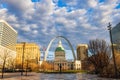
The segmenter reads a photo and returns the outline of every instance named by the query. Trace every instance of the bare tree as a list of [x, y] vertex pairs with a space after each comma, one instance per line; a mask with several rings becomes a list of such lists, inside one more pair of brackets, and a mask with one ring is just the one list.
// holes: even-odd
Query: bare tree
[[14, 71], [15, 67], [15, 59], [11, 56], [7, 62], [6, 66], [9, 66], [7, 67], [13, 71]]
[[94, 69], [95, 67], [95, 72], [96, 74], [101, 72], [102, 70], [103, 72], [103, 68], [108, 66], [108, 65], [110, 61], [110, 52], [109, 45], [107, 45], [106, 41], [98, 39], [94, 40], [90, 40], [88, 46], [89, 51], [90, 51], [88, 60], [92, 65], [93, 63]]
[[116, 40], [115, 44], [114, 42], [114, 47], [115, 59], [117, 67], [117, 70], [120, 76], [120, 61], [119, 63], [120, 57], [120, 40]]
[[52, 70], [53, 69], [53, 65], [52, 64], [45, 61], [43, 61], [41, 65], [41, 69], [44, 71], [48, 70]]
[[27, 72], [29, 67], [30, 61], [30, 55], [28, 53], [26, 56], [26, 61], [25, 59], [26, 65], [26, 75], [27, 77]]
[[11, 56], [10, 53], [12, 52], [9, 50], [5, 49], [0, 51], [2, 51], [1, 55], [0, 53], [0, 58], [2, 61], [2, 77], [3, 79], [5, 68], [5, 66], [8, 60]]

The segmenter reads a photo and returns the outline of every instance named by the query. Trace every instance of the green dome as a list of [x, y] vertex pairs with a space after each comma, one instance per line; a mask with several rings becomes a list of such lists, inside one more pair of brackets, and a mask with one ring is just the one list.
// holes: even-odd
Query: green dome
[[63, 48], [61, 47], [57, 47], [55, 51], [55, 52], [60, 51], [61, 51], [65, 52]]
[[63, 48], [61, 40], [59, 40], [57, 48], [56, 47], [55, 52], [60, 51], [61, 51], [65, 52], [64, 48]]

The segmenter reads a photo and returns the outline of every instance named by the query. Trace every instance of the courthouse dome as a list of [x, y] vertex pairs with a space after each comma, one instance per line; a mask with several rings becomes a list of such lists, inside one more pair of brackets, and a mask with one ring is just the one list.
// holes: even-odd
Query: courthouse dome
[[60, 41], [59, 39], [58, 46], [55, 50], [55, 52], [60, 51], [65, 51], [62, 45], [61, 39]]

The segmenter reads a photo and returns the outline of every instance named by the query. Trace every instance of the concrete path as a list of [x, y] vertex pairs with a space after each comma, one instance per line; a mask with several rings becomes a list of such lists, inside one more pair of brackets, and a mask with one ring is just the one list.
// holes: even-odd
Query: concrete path
[[19, 73], [5, 73], [5, 75], [3, 79], [0, 79], [1, 80], [120, 80], [120, 79], [116, 79], [104, 78], [97, 77], [96, 75], [86, 74], [76, 73], [78, 74], [49, 74], [39, 73], [35, 73], [31, 72], [33, 73], [28, 73], [28, 76], [21, 76], [21, 74]]

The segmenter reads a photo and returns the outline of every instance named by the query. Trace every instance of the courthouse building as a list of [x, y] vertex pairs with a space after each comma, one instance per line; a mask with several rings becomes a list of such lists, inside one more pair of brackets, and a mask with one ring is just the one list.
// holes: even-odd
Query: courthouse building
[[61, 70], [80, 70], [81, 68], [81, 61], [77, 60], [73, 61], [68, 61], [66, 58], [66, 53], [64, 47], [63, 48], [61, 40], [59, 40], [58, 45], [56, 48], [54, 53], [55, 55], [54, 61], [46, 61], [49, 63], [52, 65], [53, 65], [53, 69], [56, 70], [60, 70], [60, 66], [61, 66]]
[[[0, 57], [1, 55], [0, 59], [0, 63], [1, 65], [3, 63], [3, 59], [6, 55], [7, 58], [7, 60], [8, 62], [9, 58], [14, 59], [16, 56], [16, 47], [15, 47], [17, 40], [17, 31], [16, 33], [15, 29], [12, 29], [14, 28], [10, 26], [6, 21], [2, 20], [0, 20]], [[6, 63], [7, 65], [7, 61]]]

